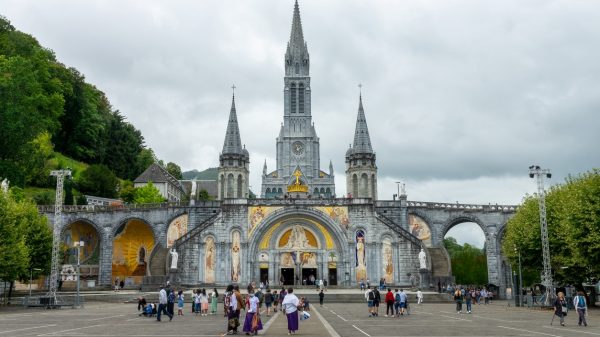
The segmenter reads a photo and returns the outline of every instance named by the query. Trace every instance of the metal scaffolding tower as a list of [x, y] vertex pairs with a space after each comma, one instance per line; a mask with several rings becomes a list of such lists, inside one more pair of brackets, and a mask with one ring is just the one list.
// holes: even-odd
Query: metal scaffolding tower
[[541, 235], [542, 247], [543, 267], [542, 276], [541, 274], [542, 284], [546, 287], [544, 304], [549, 306], [554, 295], [552, 291], [553, 284], [550, 258], [549, 244], [546, 214], [545, 200], [544, 177], [551, 178], [551, 174], [549, 169], [541, 169], [540, 166], [533, 165], [529, 167], [529, 174], [530, 178], [537, 178], [539, 208]]
[[71, 171], [67, 169], [68, 170], [59, 170], [51, 171], [51, 176], [56, 176], [57, 178], [55, 209], [53, 225], [53, 234], [52, 257], [51, 274], [49, 286], [49, 291], [47, 295], [53, 302], [52, 304], [58, 304], [57, 292], [59, 277], [59, 267], [60, 263], [59, 258], [60, 244], [62, 224], [63, 193], [64, 179], [71, 176]]

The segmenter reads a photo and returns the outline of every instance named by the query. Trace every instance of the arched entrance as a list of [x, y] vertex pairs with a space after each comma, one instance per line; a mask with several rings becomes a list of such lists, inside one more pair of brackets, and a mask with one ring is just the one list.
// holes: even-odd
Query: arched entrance
[[258, 227], [254, 229], [249, 239], [250, 256], [255, 257], [249, 264], [251, 280], [268, 280], [270, 284], [283, 285], [314, 285], [317, 280], [327, 281], [329, 285], [337, 285], [339, 277], [343, 272], [338, 264], [338, 260], [343, 260], [342, 242], [346, 240], [338, 225], [332, 222], [327, 216], [316, 210], [306, 210], [288, 211], [282, 209], [267, 217]]
[[[64, 246], [64, 252], [62, 264], [76, 266], [78, 261], [77, 256], [79, 251], [79, 257], [81, 280], [94, 280], [98, 281], [100, 252], [101, 248], [101, 240], [97, 228], [89, 222], [85, 220], [77, 220], [64, 227], [62, 234], [62, 242]], [[75, 244], [80, 245], [80, 242], [83, 242], [83, 246], [78, 248]]]
[[126, 286], [137, 284], [141, 284], [144, 276], [146, 276], [149, 256], [155, 245], [155, 240], [153, 231], [149, 224], [140, 219], [130, 219], [123, 223], [116, 231], [114, 235], [113, 245], [112, 274], [113, 282], [117, 277], [124, 282]]
[[459, 217], [448, 223], [444, 231], [444, 246], [451, 260], [452, 273], [455, 278], [455, 282], [461, 284], [483, 286], [487, 286], [489, 282], [488, 275], [488, 266], [486, 250], [486, 236], [481, 225], [467, 218]]

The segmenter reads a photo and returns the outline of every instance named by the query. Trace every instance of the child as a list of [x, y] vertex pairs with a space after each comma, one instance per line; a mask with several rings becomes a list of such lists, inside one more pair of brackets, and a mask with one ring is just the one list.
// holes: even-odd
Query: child
[[184, 298], [183, 291], [181, 290], [179, 290], [178, 295], [178, 316], [183, 316]]

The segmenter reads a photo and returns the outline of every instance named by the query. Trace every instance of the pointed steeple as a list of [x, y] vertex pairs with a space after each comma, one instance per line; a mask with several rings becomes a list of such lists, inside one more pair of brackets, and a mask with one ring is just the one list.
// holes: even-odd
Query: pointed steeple
[[236, 96], [232, 95], [232, 101], [226, 134], [223, 148], [222, 153], [225, 154], [242, 154], [242, 147], [238, 124], [236, 111], [235, 104], [235, 97]]
[[331, 160], [330, 159], [329, 168], [329, 175], [332, 176], [334, 175], [333, 165]]
[[354, 138], [353, 149], [353, 153], [371, 153], [373, 152], [364, 111], [363, 107], [362, 98], [362, 93], [359, 97], [359, 104], [358, 113]]
[[286, 67], [286, 76], [309, 76], [309, 55], [307, 45], [304, 39], [298, 1], [296, 0], [295, 2], [290, 38], [288, 43], [285, 57]]
[[267, 172], [267, 165], [266, 160], [265, 158], [263, 169], [263, 176], [266, 176]]
[[290, 39], [289, 43], [291, 48], [303, 48], [305, 44], [303, 34], [302, 25], [301, 21], [299, 7], [297, 0], [295, 2], [294, 9], [292, 25]]

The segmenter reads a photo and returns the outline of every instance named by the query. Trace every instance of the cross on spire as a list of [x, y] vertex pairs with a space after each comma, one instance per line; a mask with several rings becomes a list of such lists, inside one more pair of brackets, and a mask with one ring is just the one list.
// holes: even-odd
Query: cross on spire
[[232, 88], [232, 93], [234, 97], [235, 94], [235, 89], [236, 87], [234, 83], [231, 88]]
[[360, 83], [358, 84], [359, 90], [359, 94], [361, 97], [362, 93], [362, 85], [363, 87], [362, 83]]

